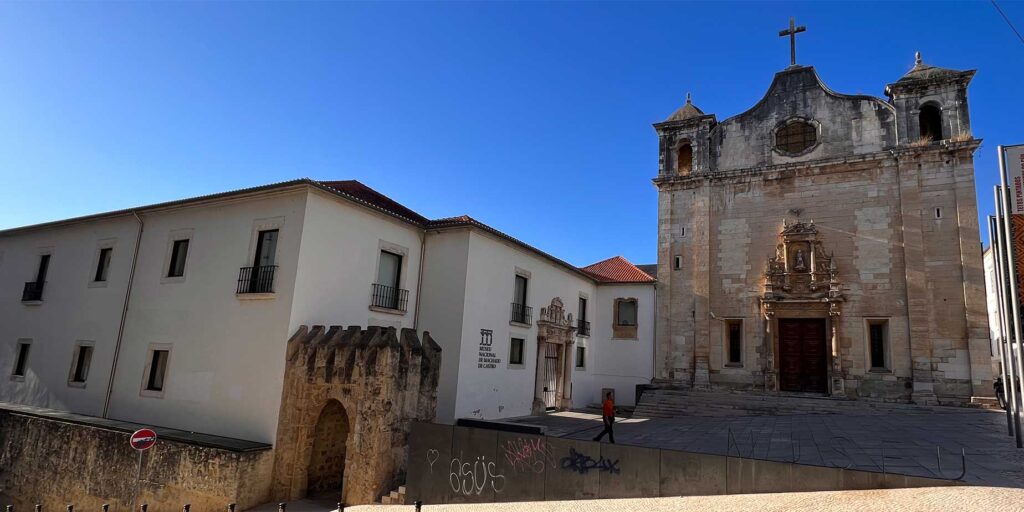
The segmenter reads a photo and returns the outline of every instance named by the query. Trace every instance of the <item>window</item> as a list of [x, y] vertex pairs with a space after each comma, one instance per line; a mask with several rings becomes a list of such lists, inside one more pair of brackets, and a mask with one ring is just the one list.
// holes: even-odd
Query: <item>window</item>
[[615, 298], [613, 316], [614, 316], [612, 337], [618, 339], [637, 339], [637, 322], [638, 306], [637, 299], [633, 298]]
[[888, 320], [868, 320], [868, 327], [870, 367], [873, 370], [888, 370], [887, 360], [888, 346]]
[[174, 240], [172, 247], [169, 267], [167, 277], [183, 277], [185, 272], [185, 266], [189, 245], [189, 239]]
[[509, 364], [516, 365], [522, 365], [524, 358], [524, 352], [525, 340], [521, 338], [511, 338], [509, 360]]
[[392, 252], [381, 250], [380, 255], [377, 281], [373, 288], [373, 306], [394, 310], [405, 310], [405, 292], [399, 288], [403, 256]]
[[575, 367], [578, 369], [585, 369], [585, 356], [586, 348], [583, 346], [576, 346], [576, 356]]
[[48, 266], [51, 256], [50, 254], [44, 254], [40, 256], [39, 267], [38, 265], [37, 274], [35, 282], [40, 285], [45, 282], [46, 277], [48, 269]]
[[742, 366], [742, 320], [726, 320], [727, 364], [727, 366]]
[[511, 308], [511, 322], [523, 324], [529, 324], [531, 321], [531, 315], [530, 308], [526, 306], [528, 287], [528, 278], [520, 274], [516, 274], [514, 284], [514, 293], [513, 302]]
[[93, 352], [93, 346], [89, 344], [81, 343], [76, 347], [73, 359], [73, 363], [69, 383], [76, 384], [84, 384], [87, 379]]
[[635, 300], [620, 300], [617, 304], [617, 325], [622, 326], [637, 326], [637, 304]]
[[254, 259], [254, 266], [261, 267], [271, 266], [275, 265], [276, 252], [276, 248], [279, 230], [273, 229], [259, 232]]
[[936, 209], [935, 207], [935, 219], [942, 219], [942, 212], [941, 208], [937, 207]]
[[579, 297], [578, 312], [578, 319], [582, 321], [587, 321], [587, 298], [583, 297]]
[[515, 282], [514, 299], [515, 303], [522, 305], [526, 305], [527, 296], [528, 278], [522, 275], [515, 275]]
[[102, 248], [100, 250], [94, 276], [94, 282], [107, 282], [109, 267], [112, 255], [112, 248]]
[[682, 267], [682, 257], [680, 256], [675, 256], [673, 266], [674, 270], [680, 270]]
[[687, 142], [679, 144], [677, 151], [677, 173], [680, 175], [689, 175], [692, 169], [692, 146]]
[[784, 153], [793, 154], [799, 154], [812, 147], [817, 143], [817, 131], [814, 125], [805, 121], [793, 121], [783, 126], [776, 131], [775, 138], [775, 145], [776, 149]]
[[31, 343], [29, 340], [19, 340], [16, 349], [16, 354], [15, 363], [12, 372], [12, 377], [17, 378], [24, 378], [26, 372]]
[[921, 107], [919, 117], [919, 122], [921, 139], [925, 141], [936, 141], [942, 139], [942, 127], [941, 110], [935, 105], [929, 104]]
[[146, 384], [145, 391], [151, 391], [162, 392], [165, 384], [166, 370], [169, 357], [169, 350], [159, 349], [154, 349], [151, 352], [149, 365], [146, 378]]

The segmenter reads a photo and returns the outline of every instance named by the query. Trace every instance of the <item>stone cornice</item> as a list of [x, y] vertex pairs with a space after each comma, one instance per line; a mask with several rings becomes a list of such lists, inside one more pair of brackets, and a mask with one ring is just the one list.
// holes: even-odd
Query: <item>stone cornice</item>
[[754, 176], [758, 176], [768, 179], [778, 179], [799, 171], [810, 171], [813, 175], [834, 172], [834, 167], [842, 165], [901, 158], [919, 155], [926, 152], [947, 153], [966, 151], [973, 153], [981, 144], [981, 139], [972, 139], [964, 141], [956, 141], [944, 140], [921, 146], [898, 146], [867, 154], [762, 166], [726, 171], [708, 172], [683, 176], [661, 176], [651, 180], [660, 189], [688, 189], [698, 187], [705, 183]]

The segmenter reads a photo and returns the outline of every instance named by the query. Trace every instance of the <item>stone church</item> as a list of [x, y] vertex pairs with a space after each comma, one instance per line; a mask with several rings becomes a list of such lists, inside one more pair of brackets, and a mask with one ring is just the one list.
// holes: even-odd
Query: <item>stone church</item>
[[659, 138], [659, 175], [653, 180], [659, 191], [658, 297], [655, 383], [674, 386], [807, 393], [854, 398], [922, 403], [962, 403], [992, 395], [992, 375], [972, 156], [980, 144], [971, 131], [966, 89], [976, 71], [955, 71], [926, 64], [918, 53], [913, 69], [884, 89], [887, 99], [837, 93], [825, 85], [812, 66], [796, 65], [794, 48], [792, 65], [777, 73], [763, 97], [748, 110], [721, 121], [698, 108], [690, 99], [666, 120], [654, 125]]

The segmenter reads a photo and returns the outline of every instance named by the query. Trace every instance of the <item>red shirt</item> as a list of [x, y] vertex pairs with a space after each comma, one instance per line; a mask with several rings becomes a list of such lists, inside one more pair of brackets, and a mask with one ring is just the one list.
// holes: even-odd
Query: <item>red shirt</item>
[[612, 399], [606, 399], [603, 403], [603, 415], [606, 417], [614, 417], [614, 403]]

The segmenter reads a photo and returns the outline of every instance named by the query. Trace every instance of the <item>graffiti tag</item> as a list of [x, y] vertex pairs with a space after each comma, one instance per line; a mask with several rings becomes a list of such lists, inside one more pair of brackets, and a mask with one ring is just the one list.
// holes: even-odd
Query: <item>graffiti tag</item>
[[560, 462], [562, 469], [567, 469], [582, 474], [586, 474], [591, 470], [595, 470], [612, 474], [618, 474], [621, 472], [618, 466], [620, 460], [615, 460], [605, 459], [602, 455], [597, 461], [588, 455], [577, 452], [574, 448], [570, 448], [568, 456], [562, 458]]
[[438, 450], [434, 449], [429, 449], [427, 452], [426, 457], [429, 464], [429, 469], [432, 474], [432, 468], [434, 464], [439, 458], [439, 454]]
[[497, 472], [494, 461], [486, 461], [486, 456], [477, 457], [473, 462], [464, 462], [459, 458], [453, 458], [450, 465], [449, 482], [453, 491], [468, 496], [481, 494], [488, 486], [495, 492], [502, 492], [505, 484], [505, 476]]
[[515, 438], [506, 441], [503, 447], [506, 460], [513, 470], [519, 472], [531, 471], [538, 474], [543, 472], [548, 462], [554, 460], [553, 455], [543, 438], [527, 439]]

